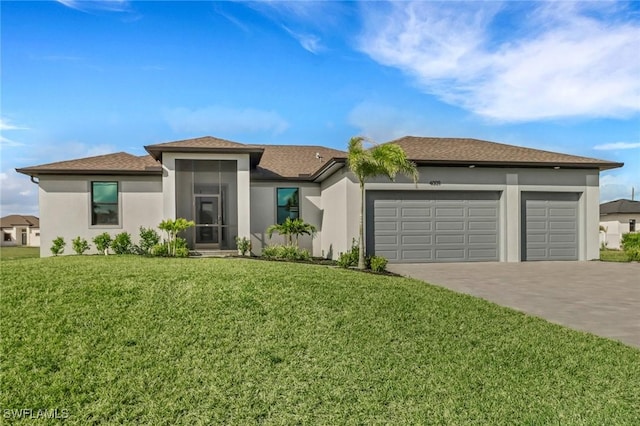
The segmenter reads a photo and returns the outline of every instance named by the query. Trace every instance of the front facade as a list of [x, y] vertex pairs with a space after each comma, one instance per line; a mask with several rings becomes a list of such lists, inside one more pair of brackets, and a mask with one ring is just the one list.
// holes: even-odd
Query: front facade
[[[276, 236], [269, 241], [264, 230], [271, 225], [297, 216], [319, 229], [316, 239], [302, 238], [300, 244], [315, 256], [332, 258], [349, 249], [358, 235], [360, 192], [358, 183], [346, 164], [346, 152], [318, 146], [252, 145], [206, 137], [146, 146], [149, 155], [140, 157], [121, 153], [18, 169], [39, 182], [42, 249], [41, 256], [47, 256], [52, 240], [61, 235], [67, 242], [80, 235], [88, 240], [105, 231], [113, 234], [128, 232], [136, 239], [140, 226], [156, 228], [162, 219], [183, 217], [197, 224], [184, 234], [192, 250], [235, 250], [235, 237], [251, 238], [253, 253], [259, 255], [266, 245], [283, 242]], [[391, 262], [455, 262], [480, 261], [587, 260], [599, 258], [598, 224], [599, 172], [622, 164], [470, 139], [404, 137], [395, 141], [417, 165], [421, 176], [416, 184], [399, 176], [394, 183], [385, 178], [372, 179], [365, 184], [365, 241], [368, 254], [384, 255]]]
[[36, 247], [40, 246], [40, 233], [39, 220], [37, 217], [29, 215], [10, 215], [0, 218], [0, 227], [2, 235], [2, 239], [0, 245], [5, 246], [21, 246]]

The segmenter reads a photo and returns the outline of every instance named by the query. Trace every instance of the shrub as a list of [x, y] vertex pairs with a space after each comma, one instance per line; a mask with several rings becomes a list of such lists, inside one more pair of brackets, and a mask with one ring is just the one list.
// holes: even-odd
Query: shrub
[[116, 235], [111, 243], [111, 247], [115, 254], [129, 254], [133, 252], [133, 245], [131, 241], [131, 235], [127, 232], [123, 232]]
[[104, 232], [93, 239], [94, 244], [96, 245], [96, 249], [100, 252], [104, 253], [106, 255], [108, 254], [108, 250], [111, 245], [112, 240], [110, 235], [106, 232]]
[[170, 244], [169, 242], [165, 241], [161, 243], [157, 244], [151, 249], [151, 253], [153, 256], [164, 257], [188, 257], [189, 251], [186, 239], [180, 237], [176, 237], [174, 241]]
[[315, 226], [305, 222], [301, 218], [293, 219], [287, 217], [285, 221], [281, 224], [275, 224], [270, 226], [265, 230], [270, 240], [274, 232], [276, 232], [285, 237], [285, 240], [288, 245], [293, 245], [298, 246], [298, 240], [301, 235], [309, 235], [314, 239], [317, 233], [317, 229]]
[[58, 236], [57, 238], [53, 240], [52, 245], [50, 249], [53, 255], [56, 256], [62, 253], [63, 253], [66, 242], [65, 242], [63, 237]]
[[386, 266], [388, 262], [387, 259], [381, 256], [375, 256], [375, 255], [370, 257], [368, 262], [370, 266], [370, 269], [374, 272], [383, 272], [386, 270]]
[[249, 238], [243, 237], [242, 238], [236, 237], [235, 239], [239, 253], [244, 257], [246, 253], [251, 251], [251, 242]]
[[338, 266], [345, 268], [354, 267], [358, 265], [359, 251], [358, 242], [353, 238], [351, 249], [344, 253], [340, 253], [339, 257], [337, 261]]
[[311, 256], [308, 250], [304, 249], [300, 249], [299, 247], [292, 245], [271, 245], [263, 248], [262, 255], [264, 258], [271, 259], [284, 260], [299, 261], [310, 260]]
[[157, 231], [152, 228], [145, 228], [141, 226], [139, 229], [140, 231], [140, 244], [137, 250], [142, 254], [151, 254], [154, 247], [160, 243], [160, 236]]
[[[169, 256], [178, 256], [177, 249], [178, 251], [178, 243], [179, 245], [177, 234], [193, 226], [195, 226], [195, 222], [187, 220], [183, 218], [174, 219], [168, 219], [164, 220], [160, 223], [159, 228], [167, 233], [167, 237], [168, 253]], [[178, 257], [184, 257], [182, 254]], [[187, 250], [187, 256], [188, 254], [188, 248]]]
[[90, 245], [88, 244], [87, 240], [79, 236], [72, 240], [72, 245], [73, 249], [77, 255], [82, 255], [82, 254], [90, 249]]
[[627, 233], [622, 236], [621, 244], [624, 251], [629, 261], [640, 261], [640, 233]]

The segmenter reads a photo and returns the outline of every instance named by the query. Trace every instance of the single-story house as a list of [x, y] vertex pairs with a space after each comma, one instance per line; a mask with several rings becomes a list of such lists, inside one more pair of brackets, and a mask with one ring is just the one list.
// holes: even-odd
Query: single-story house
[[[301, 239], [301, 245], [311, 250], [313, 255], [334, 258], [350, 248], [359, 231], [360, 187], [346, 164], [346, 152], [319, 146], [242, 144], [209, 136], [145, 146], [148, 155], [136, 156], [123, 152], [16, 169], [38, 183], [42, 236], [41, 256], [48, 256], [52, 240], [60, 235], [69, 241], [79, 235], [89, 240], [101, 232], [130, 232], [135, 240], [140, 226], [155, 227], [165, 218], [183, 217], [197, 223], [185, 236], [190, 247], [196, 250], [235, 249], [235, 236], [250, 238], [255, 255], [269, 242], [264, 229], [289, 217], [299, 217], [318, 228], [318, 237]], [[381, 177], [366, 182], [365, 236], [367, 253], [385, 256], [391, 262], [435, 262], [561, 260], [587, 260], [599, 258], [598, 221], [599, 171], [623, 166], [619, 163], [473, 139], [417, 137], [409, 136], [394, 140], [418, 166], [420, 177], [417, 185], [401, 175], [393, 182]]]
[[626, 233], [640, 231], [640, 201], [622, 199], [611, 201], [600, 205], [601, 243], [608, 248], [617, 249], [621, 248], [621, 237]]
[[29, 246], [36, 247], [40, 246], [40, 227], [38, 217], [30, 215], [8, 215], [0, 219], [0, 228], [2, 232], [2, 239], [0, 243], [3, 246]]

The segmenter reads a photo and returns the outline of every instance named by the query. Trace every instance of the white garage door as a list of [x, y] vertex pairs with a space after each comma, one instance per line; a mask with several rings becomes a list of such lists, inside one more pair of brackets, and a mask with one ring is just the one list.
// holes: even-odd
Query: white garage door
[[386, 257], [392, 263], [444, 262], [489, 261], [499, 261], [499, 192], [427, 191], [367, 191], [367, 252]]
[[578, 214], [579, 208], [578, 204], [579, 194], [575, 193], [541, 193], [523, 192], [522, 197], [523, 250], [523, 260], [533, 261], [538, 260], [578, 260]]

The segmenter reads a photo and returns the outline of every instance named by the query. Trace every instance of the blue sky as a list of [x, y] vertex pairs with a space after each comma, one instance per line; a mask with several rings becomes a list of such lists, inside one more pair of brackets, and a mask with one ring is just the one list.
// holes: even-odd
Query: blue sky
[[315, 144], [344, 149], [350, 136], [365, 135], [381, 143], [403, 135], [468, 137], [623, 162], [625, 167], [601, 174], [601, 201], [630, 197], [632, 186], [640, 194], [640, 2], [342, 2], [151, 2], [59, 0], [46, 2], [1, 1], [1, 155], [2, 215], [13, 213], [37, 214], [37, 187], [14, 168], [119, 151], [142, 155], [144, 145], [207, 135], [248, 143]]

